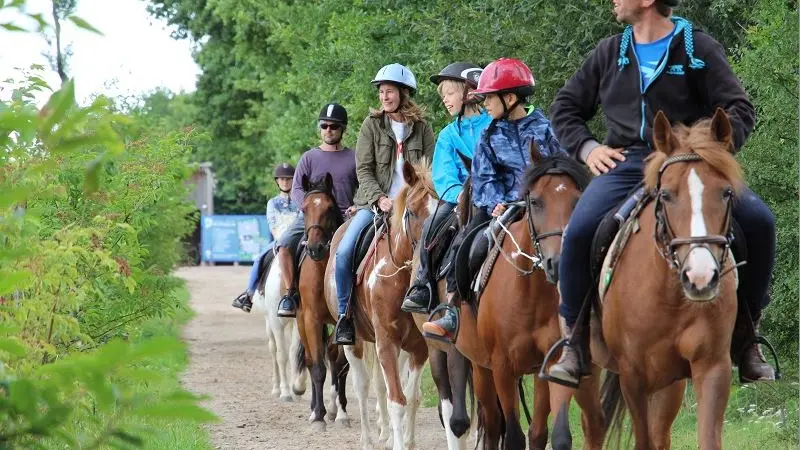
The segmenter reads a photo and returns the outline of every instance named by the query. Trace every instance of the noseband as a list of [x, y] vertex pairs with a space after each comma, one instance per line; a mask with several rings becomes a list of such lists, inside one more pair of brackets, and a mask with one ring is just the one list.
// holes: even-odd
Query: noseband
[[[654, 192], [655, 198], [655, 217], [656, 221], [655, 234], [655, 239], [660, 252], [673, 269], [680, 271], [685, 261], [680, 259], [677, 254], [678, 249], [683, 246], [688, 245], [692, 248], [706, 248], [714, 259], [718, 269], [723, 267], [733, 238], [732, 231], [732, 209], [733, 197], [729, 200], [726, 209], [726, 218], [723, 227], [724, 234], [686, 237], [676, 237], [669, 220], [662, 198], [664, 194], [661, 190], [661, 179], [666, 168], [673, 164], [702, 161], [701, 157], [693, 152], [670, 157], [665, 160], [659, 169], [656, 187]], [[719, 246], [723, 250], [720, 258], [711, 248], [713, 246]]]

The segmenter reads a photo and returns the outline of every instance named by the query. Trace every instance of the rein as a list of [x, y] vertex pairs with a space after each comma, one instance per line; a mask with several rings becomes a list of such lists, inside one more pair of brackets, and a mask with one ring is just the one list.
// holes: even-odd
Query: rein
[[[654, 193], [655, 201], [654, 205], [656, 224], [654, 237], [656, 241], [659, 252], [672, 268], [679, 271], [685, 262], [678, 257], [677, 251], [681, 246], [689, 245], [691, 249], [698, 248], [705, 248], [710, 252], [719, 270], [724, 266], [733, 237], [732, 220], [732, 208], [733, 198], [728, 203], [726, 209], [726, 218], [723, 227], [724, 234], [686, 237], [677, 237], [672, 229], [667, 212], [663, 204], [663, 198], [664, 194], [661, 190], [661, 179], [667, 167], [674, 164], [703, 161], [701, 157], [693, 152], [670, 157], [665, 160], [659, 169], [657, 181]], [[711, 251], [711, 246], [719, 246], [723, 249], [721, 258], [718, 258], [715, 252]], [[735, 265], [720, 274], [720, 277], [726, 274], [739, 265]]]

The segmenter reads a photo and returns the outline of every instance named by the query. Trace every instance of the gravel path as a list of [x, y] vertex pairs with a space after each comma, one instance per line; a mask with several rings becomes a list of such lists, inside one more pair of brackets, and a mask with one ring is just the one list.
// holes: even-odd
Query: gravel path
[[[182, 379], [186, 388], [196, 393], [211, 396], [206, 404], [222, 421], [208, 426], [215, 448], [243, 450], [268, 449], [354, 449], [359, 447], [360, 427], [357, 400], [351, 389], [351, 379], [348, 379], [348, 413], [352, 422], [351, 429], [330, 422], [325, 432], [314, 434], [307, 420], [309, 415], [310, 385], [305, 395], [291, 403], [283, 403], [270, 395], [271, 360], [266, 347], [263, 315], [256, 311], [251, 315], [230, 307], [230, 302], [246, 286], [249, 267], [218, 266], [182, 268], [176, 274], [186, 280], [191, 296], [191, 306], [197, 314], [185, 328], [184, 337], [189, 344], [190, 364]], [[417, 420], [417, 449], [430, 450], [447, 448], [436, 408], [420, 408]], [[373, 440], [377, 440], [377, 431], [373, 421]]]

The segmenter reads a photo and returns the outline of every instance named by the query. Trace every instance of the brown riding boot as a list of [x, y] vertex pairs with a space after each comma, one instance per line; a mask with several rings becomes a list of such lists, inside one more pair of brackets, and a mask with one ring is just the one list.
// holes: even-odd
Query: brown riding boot
[[582, 345], [580, 336], [575, 336], [574, 342], [572, 338], [574, 330], [569, 330], [563, 318], [559, 316], [559, 323], [563, 337], [570, 339], [569, 343], [563, 346], [561, 356], [557, 362], [548, 370], [548, 380], [568, 387], [577, 388], [581, 377], [583, 373], [582, 359], [581, 355]]
[[[755, 318], [755, 323], [749, 320], [745, 320], [750, 324], [743, 324], [744, 329], [738, 325], [740, 320], [737, 316], [737, 332], [734, 333], [734, 339], [740, 339], [738, 345], [744, 347], [740, 353], [740, 358], [737, 362], [739, 366], [739, 371], [740, 381], [744, 383], [759, 381], [774, 381], [776, 378], [776, 373], [772, 366], [768, 364], [761, 350], [760, 343], [756, 340], [758, 335], [758, 327], [760, 324], [760, 317]], [[743, 343], [741, 339], [746, 339]]]

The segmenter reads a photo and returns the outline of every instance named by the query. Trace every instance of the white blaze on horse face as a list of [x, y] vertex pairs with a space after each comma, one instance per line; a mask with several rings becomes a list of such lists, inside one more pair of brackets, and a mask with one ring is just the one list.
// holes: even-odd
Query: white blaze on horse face
[[[717, 270], [717, 264], [710, 250], [704, 247], [695, 247], [690, 250], [685, 265], [686, 275], [697, 289], [704, 289], [712, 279], [715, 271]], [[704, 184], [693, 167], [689, 172], [688, 183], [692, 211], [691, 222], [691, 237], [700, 237], [708, 235], [707, 229], [703, 212], [703, 200]]]
[[438, 203], [437, 199], [433, 198], [432, 196], [428, 196], [427, 209], [429, 213], [429, 215], [433, 215], [435, 212], [438, 205]]
[[560, 183], [560, 184], [556, 186], [555, 191], [556, 192], [561, 192], [565, 190], [566, 190], [566, 186], [564, 183]]
[[367, 285], [370, 290], [374, 289], [376, 282], [377, 284], [378, 275], [382, 269], [387, 263], [386, 259], [384, 256], [376, 265], [370, 274]]
[[321, 199], [319, 198], [317, 198], [313, 200], [313, 204], [316, 206], [320, 206], [321, 202]]

